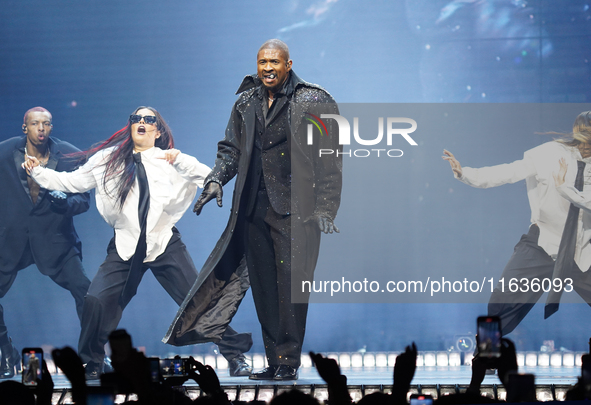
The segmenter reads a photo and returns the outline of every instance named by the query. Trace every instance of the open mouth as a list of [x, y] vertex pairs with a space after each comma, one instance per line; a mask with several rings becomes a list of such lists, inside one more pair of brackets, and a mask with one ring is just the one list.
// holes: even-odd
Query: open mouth
[[272, 81], [276, 78], [276, 74], [274, 73], [269, 73], [271, 74], [266, 74], [263, 76], [266, 82], [267, 81]]
[[145, 134], [146, 132], [146, 128], [142, 125], [138, 127], [137, 132], [139, 134]]

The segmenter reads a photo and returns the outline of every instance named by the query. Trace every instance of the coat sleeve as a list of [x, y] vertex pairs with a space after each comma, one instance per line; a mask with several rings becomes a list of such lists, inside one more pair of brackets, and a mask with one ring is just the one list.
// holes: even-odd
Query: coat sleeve
[[78, 215], [85, 212], [89, 209], [90, 205], [90, 192], [81, 193], [67, 194], [66, 203], [66, 208], [63, 214], [67, 216], [73, 216]]
[[231, 180], [236, 174], [238, 170], [241, 147], [242, 116], [237, 107], [240, 100], [234, 105], [225, 133], [224, 139], [218, 143], [218, 148], [217, 155], [214, 167], [205, 180], [205, 185], [212, 181], [216, 182], [223, 186]]
[[[339, 144], [339, 136], [338, 125], [334, 119], [323, 119], [328, 135], [316, 137], [312, 148], [310, 152], [313, 165], [315, 196], [316, 194], [316, 203], [314, 214], [319, 215], [327, 216], [333, 219], [336, 217], [338, 209], [340, 205], [342, 185], [342, 145]], [[317, 117], [321, 117], [322, 114], [339, 114], [338, 106], [334, 100], [329, 94], [322, 91], [323, 97], [318, 97], [322, 102], [315, 104], [313, 109]], [[299, 131], [305, 131], [306, 125], [302, 125]]]

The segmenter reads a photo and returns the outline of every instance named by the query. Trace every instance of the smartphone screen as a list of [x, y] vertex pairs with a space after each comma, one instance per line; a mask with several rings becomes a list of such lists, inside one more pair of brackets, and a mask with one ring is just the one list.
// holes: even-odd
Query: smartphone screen
[[477, 323], [478, 345], [478, 355], [485, 358], [493, 358], [500, 357], [501, 343], [501, 330], [499, 317], [493, 316], [483, 316], [478, 318]]
[[433, 405], [433, 399], [431, 395], [416, 394], [412, 394], [410, 398], [410, 405]]
[[171, 358], [167, 359], [160, 359], [160, 372], [162, 377], [181, 376], [185, 375], [185, 363], [184, 359], [178, 358]]
[[27, 386], [37, 386], [37, 380], [42, 378], [43, 350], [40, 348], [24, 348], [22, 351], [22, 383]]

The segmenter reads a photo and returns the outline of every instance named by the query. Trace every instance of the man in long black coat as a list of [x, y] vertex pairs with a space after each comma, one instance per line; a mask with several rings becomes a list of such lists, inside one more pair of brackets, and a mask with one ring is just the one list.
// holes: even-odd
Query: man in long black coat
[[[257, 56], [257, 75], [247, 76], [237, 92], [241, 94], [234, 106], [226, 131], [225, 139], [219, 142], [215, 166], [205, 181], [206, 185], [194, 208], [198, 215], [203, 205], [215, 197], [221, 207], [222, 187], [236, 175], [231, 215], [227, 226], [164, 339], [167, 343], [181, 345], [219, 339], [235, 312], [248, 287], [249, 276], [258, 317], [261, 325], [269, 368], [251, 375], [251, 379], [274, 380], [296, 380], [305, 330], [309, 294], [302, 291], [302, 280], [312, 280], [318, 256], [321, 232], [330, 233], [338, 231], [333, 222], [339, 206], [342, 180], [342, 157], [333, 119], [318, 123], [321, 114], [339, 114], [334, 98], [319, 86], [302, 81], [291, 69], [292, 64], [287, 46], [279, 40], [269, 40], [261, 47]], [[313, 119], [328, 132], [310, 139], [308, 125]]]
[[[24, 136], [11, 138], [0, 143], [0, 298], [4, 297], [12, 285], [19, 271], [35, 263], [39, 271], [70, 292], [75, 299], [78, 316], [81, 316], [84, 298], [90, 284], [82, 265], [81, 243], [74, 228], [73, 217], [88, 210], [90, 197], [88, 193], [80, 194], [66, 194], [40, 188], [26, 173], [21, 166], [25, 159], [25, 154], [37, 157], [47, 167], [60, 171], [70, 171], [75, 169], [74, 160], [64, 158], [64, 155], [80, 151], [72, 145], [50, 136], [53, 127], [51, 113], [42, 107], [35, 107], [26, 112], [22, 128]], [[0, 378], [11, 378], [14, 374], [14, 368], [20, 357], [10, 340], [4, 320], [4, 309], [0, 304], [0, 348], [2, 357], [0, 367]]]

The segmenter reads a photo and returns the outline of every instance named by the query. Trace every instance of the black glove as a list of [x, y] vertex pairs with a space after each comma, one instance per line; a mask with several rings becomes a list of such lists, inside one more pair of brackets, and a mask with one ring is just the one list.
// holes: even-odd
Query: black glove
[[53, 206], [59, 210], [63, 210], [67, 208], [67, 195], [63, 192], [55, 190], [49, 192], [49, 199]]
[[205, 187], [205, 188], [199, 197], [194, 207], [193, 211], [198, 215], [200, 214], [202, 209], [205, 204], [214, 198], [216, 198], [217, 204], [220, 207], [222, 207], [222, 201], [223, 191], [222, 186], [218, 183], [214, 181], [210, 181]]

